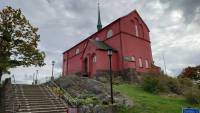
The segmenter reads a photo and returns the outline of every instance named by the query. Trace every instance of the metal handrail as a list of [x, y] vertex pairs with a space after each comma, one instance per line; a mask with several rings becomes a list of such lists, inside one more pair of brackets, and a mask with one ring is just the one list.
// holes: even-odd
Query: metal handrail
[[[12, 109], [13, 113], [15, 113], [15, 109], [17, 111], [20, 109], [21, 105], [21, 103], [17, 100], [16, 99], [16, 94], [15, 94], [17, 91], [17, 85], [15, 84], [13, 84], [14, 90], [13, 88], [11, 89], [15, 91], [13, 92], [12, 93], [13, 99], [12, 97], [13, 101], [12, 99], [13, 104], [12, 102], [13, 108]], [[15, 100], [16, 102], [16, 104], [20, 107], [16, 108], [15, 107]]]
[[57, 88], [58, 88], [63, 92], [64, 92], [63, 96], [64, 100], [68, 102], [71, 106], [76, 107], [78, 104], [78, 100], [72, 97], [66, 90], [59, 86], [53, 81], [50, 81], [50, 83], [56, 87]]

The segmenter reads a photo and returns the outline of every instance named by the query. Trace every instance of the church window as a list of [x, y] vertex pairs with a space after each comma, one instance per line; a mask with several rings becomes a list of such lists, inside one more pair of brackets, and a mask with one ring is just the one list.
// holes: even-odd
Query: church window
[[142, 63], [142, 59], [140, 57], [139, 59], [139, 67], [143, 67]]
[[76, 55], [80, 53], [80, 51], [78, 47], [76, 50]]
[[113, 32], [111, 28], [107, 33], [107, 38], [108, 38], [112, 37], [113, 33]]
[[97, 37], [94, 39], [97, 41], [99, 41], [99, 38]]
[[96, 54], [93, 58], [93, 63], [96, 63], [97, 58], [96, 60]]
[[148, 68], [149, 68], [148, 60], [145, 60], [145, 67]]
[[135, 34], [138, 38], [139, 34], [138, 27], [135, 23]]
[[133, 55], [131, 58], [131, 61], [135, 61], [135, 57]]

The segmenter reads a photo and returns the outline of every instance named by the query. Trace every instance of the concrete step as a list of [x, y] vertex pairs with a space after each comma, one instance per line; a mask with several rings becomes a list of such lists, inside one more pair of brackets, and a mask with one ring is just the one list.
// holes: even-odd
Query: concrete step
[[[66, 106], [62, 104], [58, 105], [52, 104], [48, 105], [34, 105], [36, 106], [28, 105], [23, 105], [19, 106], [17, 105], [13, 106], [16, 108], [25, 109], [32, 109], [45, 108], [47, 109], [52, 108], [66, 108]], [[12, 106], [8, 106], [4, 108], [8, 109], [12, 109], [14, 107]]]
[[[16, 95], [15, 98], [57, 98], [53, 95]], [[8, 97], [8, 99], [9, 99], [9, 98]]]
[[41, 111], [39, 112], [43, 111], [56, 110], [66, 111], [67, 109], [67, 107], [49, 107], [45, 108], [31, 108], [19, 109], [20, 112], [36, 112]]
[[[26, 101], [28, 102], [24, 101], [19, 101], [21, 102], [16, 102], [13, 104], [18, 104], [27, 105], [25, 104], [34, 105], [38, 105], [51, 104], [63, 104], [63, 102], [59, 101]], [[8, 105], [11, 103], [6, 103]]]
[[57, 97], [41, 97], [43, 98], [39, 97], [30, 97], [26, 96], [24, 97], [17, 97], [14, 99], [19, 100], [56, 100], [60, 98]]
[[67, 109], [67, 104], [59, 98], [52, 94], [48, 87], [43, 86], [29, 85], [15, 85], [17, 86], [12, 88], [16, 90], [10, 93], [13, 95], [9, 96], [5, 99], [6, 109], [8, 113], [9, 113], [9, 110], [12, 111], [13, 105], [11, 101], [15, 102], [14, 103], [14, 108], [18, 108], [20, 103], [20, 111], [14, 113], [66, 113]]
[[[44, 107], [47, 106], [45, 107], [52, 106], [61, 106], [59, 107], [63, 106], [67, 106], [65, 104], [61, 103], [57, 103], [53, 102], [55, 103], [42, 103], [38, 104], [26, 103], [20, 103], [20, 106], [23, 107], [28, 107], [26, 106], [30, 107], [34, 107], [32, 108], [36, 107], [40, 106], [38, 107], [42, 106]], [[4, 106], [7, 108], [13, 108], [13, 105], [6, 105], [8, 106]], [[15, 103], [14, 107], [16, 108], [19, 107], [19, 104]]]
[[15, 112], [18, 113], [66, 113], [68, 111], [65, 109], [58, 109], [60, 110], [56, 109], [58, 110], [53, 110], [39, 111], [33, 111], [29, 112], [25, 111]]

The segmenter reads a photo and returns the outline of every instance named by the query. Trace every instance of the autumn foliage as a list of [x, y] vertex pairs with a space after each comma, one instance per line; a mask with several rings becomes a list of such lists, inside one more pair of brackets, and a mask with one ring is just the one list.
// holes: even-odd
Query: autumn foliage
[[32, 26], [30, 23], [22, 13], [20, 9], [12, 9], [14, 8], [8, 6], [1, 10], [0, 11], [0, 61], [0, 81], [1, 79], [2, 74], [10, 72], [8, 70], [17, 66], [29, 66], [33, 65], [37, 66], [41, 66], [45, 65], [44, 61], [45, 55], [45, 53], [39, 50], [38, 47], [38, 43], [40, 40], [40, 35], [37, 34], [38, 28]]
[[189, 79], [199, 80], [200, 78], [200, 65], [198, 66], [192, 67], [188, 67], [184, 69], [183, 70], [179, 76], [179, 77], [184, 78], [191, 78]]

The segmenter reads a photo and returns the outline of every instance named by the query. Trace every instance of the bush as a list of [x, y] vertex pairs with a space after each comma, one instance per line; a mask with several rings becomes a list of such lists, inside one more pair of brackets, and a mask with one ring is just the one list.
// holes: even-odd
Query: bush
[[151, 93], [158, 93], [159, 92], [158, 89], [159, 83], [159, 79], [155, 77], [153, 77], [147, 76], [146, 78], [145, 76], [142, 86], [144, 89], [145, 90]]
[[148, 76], [144, 77], [143, 83], [142, 85], [144, 89], [145, 90], [149, 92], [153, 93], [168, 92], [166, 93], [170, 92], [178, 94], [182, 94], [182, 91], [181, 86], [179, 82], [176, 78], [173, 78], [168, 76], [162, 75], [158, 75], [160, 76]]
[[195, 85], [193, 83], [190, 79], [186, 78], [180, 78], [178, 79], [181, 89], [181, 94], [182, 94], [189, 89]]
[[169, 89], [170, 92], [178, 94], [182, 94], [181, 86], [179, 82], [176, 78], [167, 77], [167, 83], [166, 84]]
[[179, 83], [183, 86], [188, 87], [192, 87], [193, 85], [193, 83], [190, 79], [186, 78], [178, 78]]
[[191, 88], [187, 91], [185, 91], [184, 95], [187, 101], [188, 102], [192, 104], [200, 104], [200, 91], [197, 87], [193, 87]]

